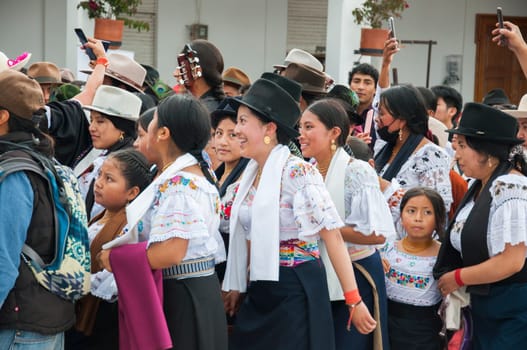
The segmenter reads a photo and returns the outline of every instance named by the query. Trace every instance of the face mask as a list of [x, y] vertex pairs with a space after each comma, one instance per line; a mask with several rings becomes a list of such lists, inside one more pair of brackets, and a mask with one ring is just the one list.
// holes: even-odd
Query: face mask
[[394, 144], [397, 140], [399, 132], [392, 132], [388, 131], [389, 125], [381, 128], [377, 130], [377, 132], [380, 138], [390, 144]]

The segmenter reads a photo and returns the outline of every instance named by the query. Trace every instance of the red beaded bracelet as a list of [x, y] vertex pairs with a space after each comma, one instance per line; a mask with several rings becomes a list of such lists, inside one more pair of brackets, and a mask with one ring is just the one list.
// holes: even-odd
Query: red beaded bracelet
[[461, 278], [461, 268], [457, 268], [459, 269], [456, 269], [454, 275], [456, 283], [459, 287], [461, 287], [465, 285]]

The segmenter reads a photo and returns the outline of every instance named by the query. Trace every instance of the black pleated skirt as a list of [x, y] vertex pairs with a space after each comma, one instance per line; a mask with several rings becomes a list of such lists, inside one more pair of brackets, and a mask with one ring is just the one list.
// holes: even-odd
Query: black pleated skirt
[[443, 339], [439, 334], [442, 327], [442, 322], [437, 312], [439, 305], [426, 307], [422, 307], [404, 304], [392, 301], [388, 301], [388, 315], [389, 325], [388, 325], [391, 350], [406, 350], [410, 349], [429, 350], [443, 350]]
[[164, 296], [164, 311], [173, 344], [173, 349], [180, 350], [227, 350], [228, 346], [226, 318], [217, 275], [213, 274], [212, 276], [189, 278], [180, 280], [168, 279], [163, 280]]
[[320, 260], [314, 260], [292, 268], [286, 267], [280, 267], [279, 281], [252, 281], [248, 287], [246, 296], [237, 315], [233, 331], [229, 340], [231, 350], [249, 349], [254, 350], [321, 350], [335, 350], [333, 325], [327, 285], [324, 267]]

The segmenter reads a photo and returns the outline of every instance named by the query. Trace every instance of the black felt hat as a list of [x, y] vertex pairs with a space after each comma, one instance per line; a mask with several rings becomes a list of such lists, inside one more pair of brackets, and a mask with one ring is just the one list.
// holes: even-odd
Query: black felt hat
[[496, 88], [489, 91], [485, 96], [482, 103], [490, 106], [503, 104], [506, 105], [510, 105], [511, 103], [504, 90], [500, 88]]
[[264, 72], [260, 78], [269, 80], [275, 83], [281, 87], [285, 90], [292, 96], [295, 101], [300, 102], [300, 99], [302, 91], [302, 86], [298, 83], [293, 80], [277, 74], [269, 72]]
[[227, 98], [220, 103], [216, 109], [211, 114], [211, 120], [212, 126], [215, 130], [216, 129], [220, 121], [224, 119], [226, 117], [236, 117], [237, 113], [237, 111], [232, 107], [231, 103], [231, 99]]
[[463, 110], [461, 121], [456, 129], [445, 130], [452, 134], [458, 134], [492, 142], [515, 145], [521, 144], [525, 141], [517, 138], [518, 124], [515, 118], [497, 109], [483, 104], [475, 103], [467, 103]]
[[236, 109], [242, 104], [250, 108], [264, 118], [268, 120], [276, 123], [278, 127], [291, 137], [298, 137], [300, 133], [294, 128], [300, 117], [300, 109], [297, 103], [289, 93], [277, 84], [272, 81], [265, 79], [257, 79], [241, 99], [235, 98], [230, 99], [230, 104]]

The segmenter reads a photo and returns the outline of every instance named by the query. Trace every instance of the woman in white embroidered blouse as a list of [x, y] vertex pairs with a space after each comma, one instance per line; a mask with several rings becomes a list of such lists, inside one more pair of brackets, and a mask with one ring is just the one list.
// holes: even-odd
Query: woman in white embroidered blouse
[[[350, 261], [341, 236], [338, 230], [343, 224], [315, 167], [299, 158], [291, 155], [286, 145], [291, 138], [299, 135], [294, 128], [300, 114], [298, 105], [288, 93], [275, 83], [265, 79], [258, 79], [240, 100], [232, 100], [238, 107], [238, 121], [235, 131], [240, 142], [242, 155], [252, 159], [247, 166], [232, 209], [230, 232], [230, 248], [223, 289], [227, 291], [247, 292], [246, 296], [237, 315], [233, 333], [230, 339], [231, 349], [246, 349], [249, 343], [252, 349], [334, 349], [334, 338], [328, 292], [324, 271], [320, 261], [317, 241], [320, 237], [325, 241], [329, 255], [346, 294], [352, 322], [361, 333], [370, 333], [376, 325], [359, 295]], [[228, 310], [233, 305], [232, 297], [226, 300]], [[290, 82], [295, 89], [301, 89], [299, 84]], [[236, 293], [229, 293], [234, 298]]]
[[[209, 140], [211, 127], [209, 113], [197, 99], [187, 95], [175, 95], [167, 98], [160, 103], [148, 127], [147, 148], [150, 156], [161, 171], [157, 178], [133, 203], [144, 201], [141, 214], [133, 213], [127, 209], [127, 216], [138, 220], [129, 224], [129, 229], [137, 229], [139, 235], [147, 238], [147, 258], [152, 269], [163, 269], [164, 312], [174, 348], [196, 350], [227, 350], [227, 329], [219, 282], [214, 270], [215, 263], [225, 261], [225, 251], [219, 231], [219, 195], [210, 169], [202, 157], [202, 150]], [[102, 259], [109, 268], [108, 251], [102, 251], [106, 252]]]
[[434, 189], [443, 197], [447, 213], [452, 202], [452, 192], [449, 174], [450, 170], [450, 158], [444, 150], [430, 141], [425, 136], [428, 131], [428, 116], [419, 92], [413, 86], [397, 86], [386, 90], [381, 94], [379, 114], [376, 120], [379, 136], [387, 143], [374, 158], [377, 171], [382, 177], [389, 181], [395, 177], [404, 190], [417, 186], [426, 186]]
[[527, 249], [527, 168], [521, 147], [522, 140], [515, 137], [519, 126], [515, 119], [499, 110], [478, 103], [467, 103], [459, 127], [448, 131], [457, 135], [456, 161], [467, 176], [475, 179], [470, 187], [449, 227], [446, 238], [442, 245], [434, 271], [441, 293], [446, 295], [465, 285], [470, 296], [473, 322], [473, 344], [475, 349], [524, 348], [527, 343], [527, 297], [527, 267], [526, 263]]
[[347, 244], [349, 256], [354, 263], [354, 271], [361, 294], [370, 312], [378, 311], [377, 327], [375, 331], [380, 333], [376, 336], [369, 334], [365, 335], [355, 331], [348, 332], [341, 326], [347, 316], [347, 309], [344, 302], [344, 296], [332, 267], [323, 243], [321, 242], [321, 255], [326, 268], [330, 298], [332, 302], [332, 310], [337, 349], [347, 349], [351, 347], [361, 349], [381, 348], [388, 343], [386, 291], [382, 263], [375, 245], [384, 243], [386, 239], [395, 239], [395, 231], [388, 206], [381, 193], [377, 175], [374, 170], [368, 163], [351, 157], [343, 150], [350, 128], [350, 122], [341, 102], [335, 99], [323, 99], [311, 105], [304, 111], [299, 124], [300, 135], [299, 140], [304, 157], [312, 157], [325, 180], [325, 184], [341, 218], [347, 224], [339, 230]]

